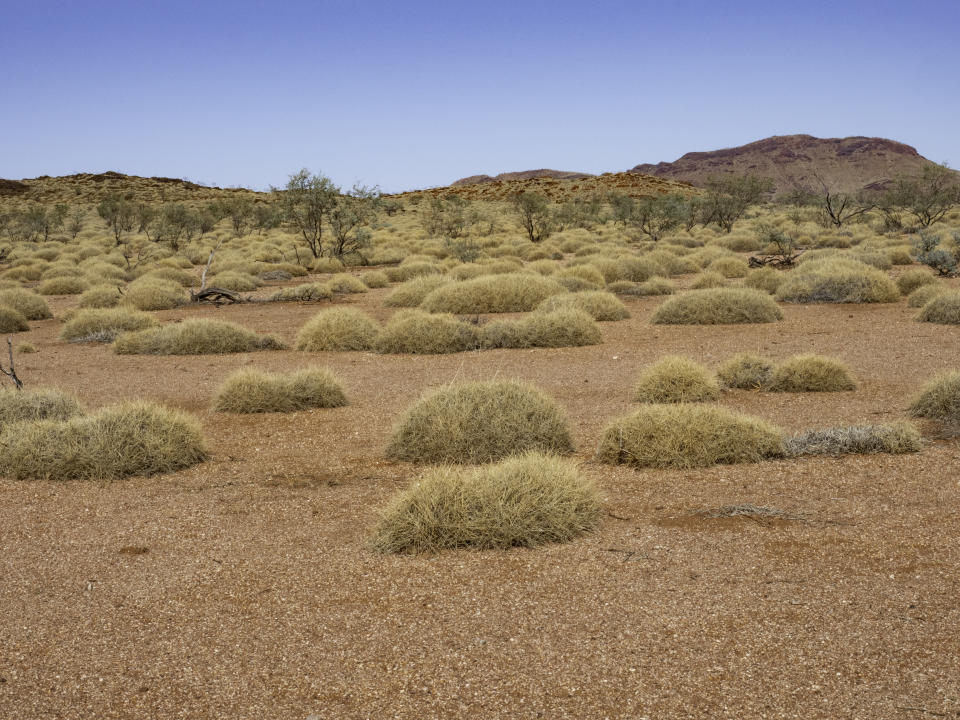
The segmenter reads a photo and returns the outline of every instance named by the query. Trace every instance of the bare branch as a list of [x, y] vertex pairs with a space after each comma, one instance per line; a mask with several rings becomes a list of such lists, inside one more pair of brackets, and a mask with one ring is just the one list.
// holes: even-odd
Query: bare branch
[[12, 341], [8, 336], [7, 340], [9, 359], [9, 370], [3, 367], [2, 363], [0, 363], [0, 372], [11, 378], [18, 390], [22, 390], [23, 384], [19, 377], [17, 376], [15, 368]]

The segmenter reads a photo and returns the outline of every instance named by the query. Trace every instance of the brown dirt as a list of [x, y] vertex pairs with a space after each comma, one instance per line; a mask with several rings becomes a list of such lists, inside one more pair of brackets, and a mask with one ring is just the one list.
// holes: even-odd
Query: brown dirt
[[[42, 321], [14, 340], [35, 343], [40, 352], [16, 357], [25, 382], [73, 390], [90, 407], [137, 395], [196, 412], [206, 425], [211, 461], [177, 474], [109, 483], [0, 481], [0, 717], [5, 718], [377, 718], [928, 718], [960, 715], [959, 446], [956, 439], [939, 438], [917, 455], [802, 459], [685, 471], [642, 471], [596, 465], [590, 458], [606, 420], [631, 411], [630, 387], [643, 366], [666, 354], [683, 354], [714, 367], [735, 351], [761, 352], [775, 359], [810, 351], [839, 357], [850, 365], [862, 383], [856, 392], [803, 395], [734, 391], [721, 402], [793, 429], [901, 417], [911, 394], [934, 373], [957, 366], [960, 329], [917, 323], [903, 303], [881, 306], [785, 306], [786, 321], [769, 325], [710, 327], [650, 326], [648, 317], [661, 298], [627, 299], [633, 318], [603, 325], [604, 345], [577, 349], [492, 351], [432, 357], [290, 351], [198, 357], [113, 356], [107, 347], [57, 341], [59, 320]], [[448, 381], [512, 376], [539, 384], [567, 408], [584, 469], [603, 487], [609, 513], [598, 532], [570, 544], [504, 552], [455, 552], [429, 557], [383, 557], [368, 550], [367, 537], [377, 508], [416, 474], [416, 468], [381, 459], [394, 419], [425, 389]], [[266, 416], [215, 415], [206, 409], [215, 388], [234, 369], [249, 365], [282, 370], [327, 363], [343, 378], [351, 404], [343, 408]], [[318, 305], [262, 305], [165, 311], [160, 317], [208, 316], [233, 320], [290, 339]], [[778, 508], [796, 519], [767, 522], [706, 516], [709, 509], [744, 503]], [[345, 299], [384, 319], [383, 290]], [[51, 303], [58, 313], [76, 301], [56, 298]]]

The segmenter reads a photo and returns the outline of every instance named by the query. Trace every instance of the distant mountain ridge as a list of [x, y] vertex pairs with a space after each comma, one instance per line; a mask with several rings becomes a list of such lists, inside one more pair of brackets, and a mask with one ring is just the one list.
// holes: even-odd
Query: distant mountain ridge
[[450, 187], [461, 187], [469, 185], [502, 181], [526, 180], [542, 178], [549, 178], [561, 180], [575, 180], [595, 177], [591, 174], [571, 171], [561, 171], [549, 169], [532, 170], [501, 173], [495, 176], [481, 174], [462, 178], [451, 183]]
[[932, 162], [922, 156], [911, 146], [883, 138], [857, 136], [842, 138], [817, 138], [811, 135], [800, 134], [770, 137], [738, 147], [702, 152], [688, 152], [675, 161], [636, 165], [629, 172], [684, 181], [701, 187], [710, 176], [751, 173], [771, 180], [779, 193], [798, 186], [819, 189], [821, 179], [834, 191], [854, 192], [863, 188], [880, 189], [901, 175], [915, 175]]

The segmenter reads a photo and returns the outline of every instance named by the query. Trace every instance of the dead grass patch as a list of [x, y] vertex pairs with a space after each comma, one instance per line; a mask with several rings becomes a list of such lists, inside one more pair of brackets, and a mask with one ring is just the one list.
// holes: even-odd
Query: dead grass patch
[[806, 431], [792, 436], [785, 441], [786, 453], [791, 456], [887, 453], [898, 454], [918, 452], [922, 449], [922, 439], [920, 433], [910, 422], [899, 421], [894, 423], [841, 426]]

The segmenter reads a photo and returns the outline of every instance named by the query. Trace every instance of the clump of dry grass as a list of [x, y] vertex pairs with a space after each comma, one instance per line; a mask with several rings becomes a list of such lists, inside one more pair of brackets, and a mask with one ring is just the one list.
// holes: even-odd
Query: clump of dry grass
[[719, 387], [709, 371], [699, 364], [687, 358], [679, 356], [667, 356], [645, 369], [634, 387], [634, 401], [649, 403], [667, 403], [710, 402], [719, 398]]
[[583, 291], [551, 296], [539, 304], [536, 309], [537, 312], [549, 312], [560, 309], [569, 308], [582, 310], [598, 321], [615, 321], [629, 318], [630, 314], [625, 305], [612, 292], [600, 291]]
[[745, 288], [717, 288], [704, 290], [692, 290], [673, 297], [664, 302], [653, 314], [651, 321], [656, 324], [721, 324], [764, 323], [782, 320], [783, 313], [770, 296], [759, 291]]
[[483, 348], [524, 348], [543, 347], [547, 348], [574, 347], [599, 344], [602, 340], [602, 334], [596, 321], [584, 311], [576, 308], [562, 308], [548, 312], [537, 312], [523, 318], [495, 320], [482, 326], [481, 334]]
[[217, 287], [236, 292], [250, 292], [255, 290], [263, 284], [258, 278], [250, 274], [238, 271], [228, 270], [219, 273], [209, 279], [208, 285], [212, 287]]
[[917, 321], [951, 325], [960, 325], [960, 291], [948, 291], [936, 295], [923, 306], [917, 317]]
[[180, 322], [122, 334], [114, 342], [113, 349], [116, 354], [186, 355], [207, 354], [220, 354], [281, 349], [285, 346], [275, 335], [259, 335], [253, 331], [236, 323], [209, 319], [188, 319]]
[[0, 433], [0, 475], [16, 479], [114, 479], [132, 475], [146, 475], [173, 471], [189, 467], [205, 459], [206, 453], [199, 423], [188, 415], [146, 402], [131, 402], [102, 409], [92, 414], [75, 416], [65, 420], [42, 419], [6, 425]]
[[242, 369], [229, 376], [219, 388], [213, 400], [213, 409], [218, 412], [241, 413], [292, 412], [313, 408], [331, 408], [346, 405], [347, 400], [341, 384], [331, 370], [324, 368], [311, 367], [288, 373], [274, 373], [252, 368]]
[[61, 339], [73, 342], [112, 342], [120, 333], [141, 330], [156, 325], [155, 319], [146, 312], [124, 308], [108, 308], [106, 309], [83, 309], [78, 311], [64, 324], [60, 334]]
[[320, 312], [305, 323], [297, 334], [295, 346], [298, 351], [317, 351], [334, 350], [338, 351], [365, 350], [372, 350], [380, 328], [379, 324], [367, 314], [355, 308], [347, 307], [334, 307]]
[[421, 260], [411, 260], [407, 258], [399, 265], [395, 267], [389, 267], [384, 270], [390, 282], [403, 282], [419, 276], [440, 273], [441, 269], [437, 264], [431, 261]]
[[[195, 287], [200, 285], [200, 280], [196, 274], [189, 272], [177, 267], [169, 266], [161, 266], [151, 268], [139, 277], [147, 282], [151, 279], [168, 281], [176, 284], [184, 288], [188, 288]], [[224, 272], [217, 275], [216, 278], [224, 277], [224, 281], [229, 282], [229, 272]], [[220, 285], [220, 283], [211, 281], [210, 284], [222, 287], [228, 287], [225, 285]]]
[[108, 308], [115, 307], [120, 301], [123, 296], [119, 288], [114, 285], [95, 285], [82, 293], [78, 299], [78, 307], [83, 308]]
[[934, 298], [949, 291], [948, 287], [939, 283], [935, 283], [922, 286], [911, 292], [907, 299], [907, 307], [921, 308]]
[[529, 451], [563, 454], [572, 453], [573, 447], [565, 416], [554, 400], [532, 385], [514, 381], [486, 381], [447, 386], [425, 395], [406, 411], [397, 425], [386, 452], [389, 458], [420, 463], [482, 463]]
[[28, 354], [37, 352], [37, 348], [32, 343], [28, 342], [24, 342], [19, 345], [17, 349], [19, 353]]
[[914, 268], [906, 271], [896, 279], [896, 283], [899, 290], [903, 296], [907, 296], [920, 287], [938, 283], [936, 277], [926, 270], [921, 268]]
[[480, 277], [439, 287], [428, 294], [421, 303], [421, 307], [430, 312], [447, 312], [458, 314], [517, 312], [531, 311], [547, 297], [566, 292], [565, 288], [555, 280], [539, 275], [520, 273], [509, 273]]
[[749, 265], [745, 260], [739, 257], [729, 256], [724, 256], [713, 260], [706, 268], [707, 271], [716, 272], [726, 278], [741, 278], [746, 276], [749, 270]]
[[416, 276], [404, 282], [393, 289], [384, 300], [384, 304], [389, 307], [416, 307], [420, 305], [428, 294], [440, 287], [451, 283], [453, 281], [448, 277], [437, 274]]
[[176, 308], [186, 303], [188, 299], [186, 293], [181, 286], [174, 282], [155, 278], [142, 278], [128, 285], [124, 292], [123, 303], [145, 311], [162, 310]]
[[667, 278], [659, 277], [654, 277], [646, 281], [638, 283], [626, 280], [613, 282], [607, 286], [607, 290], [618, 294], [638, 296], [672, 295], [675, 291], [675, 287], [672, 281]]
[[44, 298], [26, 289], [13, 288], [5, 290], [0, 290], [0, 305], [10, 307], [21, 313], [26, 320], [40, 320], [53, 317], [49, 307]]
[[369, 287], [365, 283], [355, 276], [348, 273], [338, 273], [329, 279], [327, 283], [333, 292], [340, 294], [365, 293], [369, 291]]
[[749, 353], [741, 353], [733, 356], [725, 362], [717, 372], [717, 377], [724, 387], [740, 389], [763, 389], [769, 381], [774, 368], [774, 363], [767, 358]]
[[750, 271], [745, 278], [743, 282], [744, 286], [753, 289], [768, 293], [774, 295], [786, 277], [784, 273], [769, 267], [762, 267]]
[[923, 448], [920, 432], [910, 423], [903, 420], [887, 424], [840, 426], [808, 431], [789, 437], [785, 443], [786, 453], [791, 456], [887, 453], [898, 454], [918, 452]]
[[456, 548], [493, 549], [515, 547], [534, 547], [547, 543], [568, 541], [593, 529], [599, 523], [602, 507], [596, 484], [582, 476], [574, 463], [556, 457], [532, 452], [496, 464], [465, 470], [453, 467], [440, 467], [427, 472], [408, 488], [397, 495], [383, 510], [373, 534], [373, 547], [380, 552], [409, 553], [433, 552]]
[[802, 354], [790, 358], [776, 366], [770, 376], [766, 389], [777, 392], [832, 392], [853, 390], [857, 387], [846, 365], [837, 359], [813, 354]]
[[389, 279], [385, 272], [377, 270], [373, 270], [362, 273], [360, 278], [365, 285], [370, 289], [374, 289], [387, 287], [390, 283]]
[[954, 371], [938, 375], [922, 387], [918, 395], [912, 400], [909, 410], [911, 416], [941, 421], [960, 425], [960, 372]]
[[27, 320], [22, 313], [14, 308], [7, 306], [0, 306], [0, 333], [13, 333], [30, 330]]
[[90, 288], [90, 284], [84, 278], [73, 276], [58, 276], [43, 281], [37, 286], [36, 291], [42, 295], [70, 295], [79, 294]]
[[418, 309], [406, 309], [398, 312], [389, 320], [377, 336], [373, 347], [376, 352], [386, 354], [443, 354], [461, 352], [478, 348], [480, 344], [480, 333], [476, 326], [460, 320], [452, 314], [432, 314]]
[[344, 265], [342, 261], [336, 258], [330, 257], [321, 257], [316, 259], [311, 267], [311, 271], [315, 273], [338, 273], [344, 270]]
[[0, 427], [13, 423], [46, 419], [55, 420], [64, 420], [81, 413], [82, 409], [79, 403], [72, 395], [53, 388], [27, 388], [20, 390], [10, 387], [2, 387], [0, 391]]
[[305, 283], [279, 290], [270, 298], [275, 301], [296, 301], [313, 302], [330, 299], [332, 298], [333, 293], [331, 289], [326, 283]]
[[706, 271], [697, 275], [692, 282], [690, 287], [694, 290], [716, 288], [721, 288], [728, 285], [727, 279], [720, 273], [713, 271]]
[[612, 464], [625, 464], [640, 468], [693, 468], [719, 464], [755, 462], [785, 454], [781, 430], [761, 420], [714, 405], [684, 404], [645, 405], [633, 414], [614, 421], [605, 429], [597, 454], [600, 461]]
[[777, 290], [776, 300], [799, 303], [881, 303], [898, 301], [900, 294], [896, 285], [885, 272], [857, 260], [846, 258], [829, 257], [805, 262], [791, 272]]

